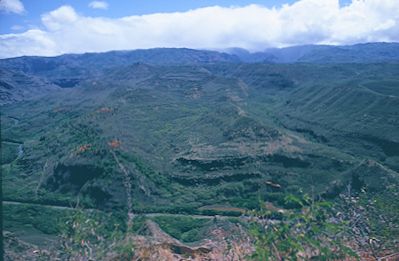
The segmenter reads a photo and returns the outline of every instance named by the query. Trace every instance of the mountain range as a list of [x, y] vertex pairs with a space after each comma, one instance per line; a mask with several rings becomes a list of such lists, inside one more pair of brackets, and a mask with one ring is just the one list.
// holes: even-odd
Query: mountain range
[[[23, 240], [33, 243], [32, 238], [47, 238], [55, 235], [59, 228], [44, 229], [38, 220], [43, 218], [38, 211], [30, 211], [28, 217], [10, 215], [26, 204], [31, 206], [94, 209], [108, 213], [131, 213], [141, 214], [224, 215], [233, 217], [259, 207], [259, 201], [265, 201], [279, 208], [286, 208], [285, 195], [300, 192], [335, 200], [355, 181], [371, 192], [379, 193], [399, 181], [399, 43], [370, 43], [350, 46], [298, 46], [252, 53], [239, 49], [229, 49], [224, 52], [168, 48], [100, 53], [70, 54], [54, 57], [19, 57], [0, 60], [0, 83], [3, 199], [9, 203], [4, 206], [5, 228], [17, 234]], [[28, 235], [22, 232], [26, 223], [34, 228]]]

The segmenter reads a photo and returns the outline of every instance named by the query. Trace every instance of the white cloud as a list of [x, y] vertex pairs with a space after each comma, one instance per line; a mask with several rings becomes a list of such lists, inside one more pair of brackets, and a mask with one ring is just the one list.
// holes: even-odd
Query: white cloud
[[79, 19], [78, 15], [77, 14], [73, 8], [69, 6], [63, 6], [51, 12], [42, 15], [42, 22], [48, 30], [53, 31], [61, 30], [61, 29], [71, 25]]
[[42, 16], [43, 29], [30, 30], [19, 34], [0, 35], [0, 57], [10, 57], [20, 55], [52, 55], [66, 53], [97, 52], [113, 50], [161, 47], [182, 47], [206, 49], [219, 49], [231, 47], [240, 47], [255, 51], [271, 47], [276, 47], [304, 44], [348, 44], [375, 41], [399, 42], [399, 0], [354, 0], [351, 4], [344, 6], [339, 6], [339, 0], [300, 0], [295, 3], [277, 8], [268, 8], [257, 5], [250, 5], [242, 7], [222, 7], [216, 6], [196, 9], [185, 12], [165, 13], [160, 13], [138, 16], [131, 16], [115, 19], [100, 17], [88, 17], [77, 14], [71, 6], [63, 6]]
[[22, 14], [25, 10], [23, 4], [18, 0], [0, 0], [0, 11], [11, 13]]
[[104, 9], [104, 10], [108, 9], [108, 3], [104, 1], [93, 1], [89, 3], [89, 7], [95, 9]]
[[10, 57], [26, 55], [34, 55], [53, 56], [59, 54], [57, 50], [57, 44], [51, 40], [47, 33], [43, 31], [35, 29], [32, 29], [20, 34], [12, 34], [0, 35], [0, 56], [6, 57]]

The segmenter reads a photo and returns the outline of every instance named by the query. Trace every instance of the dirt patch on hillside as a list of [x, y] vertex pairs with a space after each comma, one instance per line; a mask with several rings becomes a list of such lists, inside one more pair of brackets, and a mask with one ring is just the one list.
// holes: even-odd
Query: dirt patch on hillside
[[142, 233], [144, 235], [132, 237], [136, 247], [134, 260], [146, 260], [150, 261], [155, 260], [162, 260], [166, 261], [183, 260], [201, 261], [208, 260], [245, 260], [253, 251], [252, 241], [248, 235], [240, 225], [228, 223], [221, 225], [216, 224], [209, 229], [208, 238], [196, 244], [185, 244], [163, 232], [155, 222], [147, 221]]

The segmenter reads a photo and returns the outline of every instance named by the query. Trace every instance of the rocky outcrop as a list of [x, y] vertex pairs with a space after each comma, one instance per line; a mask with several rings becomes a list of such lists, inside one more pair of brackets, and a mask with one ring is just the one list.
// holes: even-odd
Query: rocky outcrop
[[151, 221], [147, 221], [145, 225], [141, 230], [139, 235], [132, 238], [135, 243], [135, 255], [134, 260], [162, 260], [166, 261], [183, 260], [203, 261], [206, 260], [244, 260], [250, 255], [253, 250], [252, 241], [248, 235], [241, 226], [230, 223], [216, 224], [223, 221], [215, 221], [215, 226], [209, 227], [208, 239], [194, 244], [185, 244], [163, 232], [157, 224]]

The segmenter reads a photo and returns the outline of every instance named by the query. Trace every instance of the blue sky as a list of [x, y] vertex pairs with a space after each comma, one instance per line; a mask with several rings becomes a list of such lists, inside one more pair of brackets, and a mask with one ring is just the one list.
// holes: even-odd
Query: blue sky
[[203, 0], [104, 0], [100, 1], [64, 0], [0, 0], [0, 57], [11, 57], [21, 55], [55, 55], [66, 53], [98, 52], [102, 51], [160, 47], [183, 47], [205, 49], [221, 49], [233, 47], [240, 47], [255, 52], [266, 48], [308, 44], [350, 44], [377, 41], [399, 41], [399, 0], [239, 0], [235, 1], [221, 0], [217, 1]]

